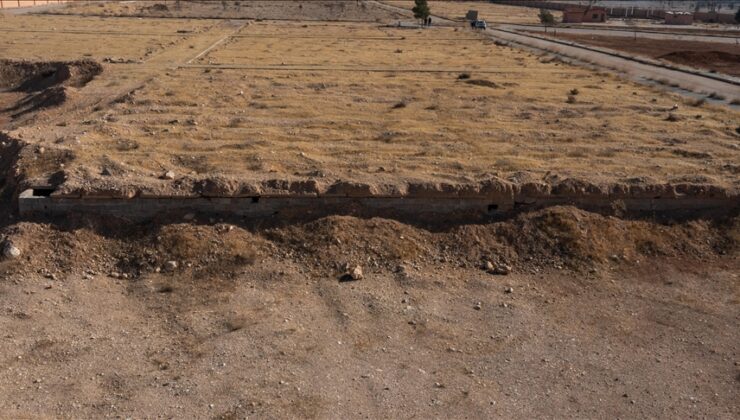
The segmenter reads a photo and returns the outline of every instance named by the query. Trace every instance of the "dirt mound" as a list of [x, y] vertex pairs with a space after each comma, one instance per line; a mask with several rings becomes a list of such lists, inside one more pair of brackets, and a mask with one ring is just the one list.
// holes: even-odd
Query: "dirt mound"
[[710, 63], [719, 62], [736, 63], [740, 62], [740, 54], [736, 54], [720, 51], [675, 51], [661, 56], [658, 58], [674, 61], [683, 61], [687, 63]]
[[698, 221], [669, 225], [646, 221], [633, 221], [599, 215], [570, 207], [555, 207], [521, 215], [515, 219], [487, 224], [458, 226], [443, 232], [434, 232], [386, 219], [362, 219], [334, 216], [304, 224], [265, 231], [265, 236], [276, 243], [284, 256], [298, 259], [308, 266], [340, 270], [347, 264], [361, 264], [393, 270], [405, 264], [444, 263], [459, 266], [479, 266], [486, 261], [524, 266], [530, 265], [544, 267], [550, 266], [590, 267], [610, 260], [635, 261], [653, 256], [687, 256], [698, 257], [735, 252], [740, 241], [740, 224], [737, 219], [726, 225], [704, 221]]
[[168, 12], [169, 10], [168, 6], [164, 4], [159, 3], [155, 3], [154, 5], [148, 6], [142, 8], [142, 12]]
[[9, 101], [10, 105], [0, 110], [0, 112], [13, 119], [47, 108], [61, 105], [69, 100], [74, 94], [74, 89], [82, 87], [103, 71], [103, 67], [98, 63], [91, 60], [85, 60], [70, 62], [37, 62], [8, 60], [4, 59], [0, 61], [0, 94], [5, 90], [7, 95], [17, 95], [14, 100]]
[[707, 68], [714, 72], [719, 72], [732, 75], [738, 75], [738, 63], [740, 63], [740, 54], [737, 54], [723, 51], [707, 50], [703, 51], [677, 51], [659, 56], [658, 58], [666, 60], [683, 65], [700, 68]]
[[436, 270], [483, 269], [489, 263], [511, 265], [515, 274], [558, 269], [586, 272], [605, 266], [641, 266], [656, 259], [682, 259], [708, 262], [725, 255], [737, 255], [740, 238], [740, 218], [719, 222], [695, 221], [669, 225], [646, 221], [631, 221], [585, 212], [569, 206], [539, 211], [510, 220], [487, 224], [456, 226], [444, 231], [434, 231], [386, 219], [364, 219], [342, 216], [329, 217], [302, 224], [268, 228], [224, 223], [199, 225], [197, 218], [184, 223], [159, 225], [128, 225], [109, 220], [70, 217], [56, 224], [21, 223], [8, 226], [0, 231], [0, 241], [9, 241], [22, 251], [19, 259], [0, 259], [0, 271], [24, 275], [38, 273], [59, 278], [93, 272], [123, 279], [139, 279], [156, 272], [179, 282], [194, 282], [204, 287], [230, 287], [230, 282], [254, 264], [267, 259], [301, 267], [303, 272], [340, 279], [349, 267], [360, 265], [368, 276], [381, 273], [391, 274], [402, 281], [412, 274], [432, 275]]
[[293, 257], [304, 260], [307, 265], [325, 267], [339, 271], [347, 264], [368, 264], [374, 266], [382, 266], [387, 269], [393, 269], [402, 262], [428, 258], [438, 251], [432, 243], [435, 235], [425, 230], [415, 228], [396, 221], [378, 218], [368, 219], [360, 219], [348, 216], [331, 216], [307, 223], [266, 231], [267, 238], [277, 243], [279, 251], [286, 257]]
[[34, 94], [29, 95], [22, 99], [14, 105], [5, 109], [6, 112], [10, 112], [12, 118], [17, 118], [23, 115], [45, 108], [58, 106], [64, 103], [73, 95], [70, 90], [62, 86], [53, 86]]
[[69, 62], [37, 62], [0, 59], [0, 89], [22, 92], [38, 92], [54, 86], [60, 86], [83, 87], [103, 70], [100, 64], [92, 60], [84, 60]]

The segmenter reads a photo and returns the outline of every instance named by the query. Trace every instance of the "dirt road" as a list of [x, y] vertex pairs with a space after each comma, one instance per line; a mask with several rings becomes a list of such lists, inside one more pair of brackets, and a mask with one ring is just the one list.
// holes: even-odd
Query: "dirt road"
[[711, 94], [715, 92], [726, 94], [730, 101], [740, 98], [740, 85], [724, 82], [699, 75], [644, 63], [625, 58], [619, 57], [613, 55], [559, 42], [516, 33], [496, 28], [489, 28], [488, 32], [500, 39], [556, 53], [583, 61], [614, 69], [626, 74], [636, 81], [643, 82], [654, 80], [666, 80], [684, 89], [697, 93]]
[[740, 49], [740, 37], [734, 36], [705, 35], [697, 34], [685, 34], [662, 32], [656, 32], [644, 31], [637, 29], [633, 31], [628, 28], [620, 29], [604, 29], [582, 28], [564, 27], [548, 28], [538, 25], [502, 24], [497, 26], [507, 30], [551, 33], [581, 35], [593, 35], [626, 38], [631, 38], [678, 41], [683, 41], [702, 42], [735, 45]]

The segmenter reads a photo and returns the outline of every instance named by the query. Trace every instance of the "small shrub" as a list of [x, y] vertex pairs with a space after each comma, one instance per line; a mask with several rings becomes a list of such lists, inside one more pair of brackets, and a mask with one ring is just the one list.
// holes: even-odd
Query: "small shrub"
[[400, 101], [392, 106], [392, 109], [399, 109], [407, 107], [407, 103], [404, 101]]
[[670, 114], [666, 117], [665, 121], [674, 122], [680, 121], [682, 118], [679, 116], [673, 113], [668, 113]]
[[716, 92], [712, 92], [709, 96], [708, 94], [708, 98], [718, 100], [724, 100], [726, 99], [723, 95], [719, 94]]
[[471, 78], [471, 75], [468, 73], [462, 73], [458, 76], [458, 80], [466, 80]]
[[499, 85], [494, 82], [486, 80], [478, 79], [470, 79], [472, 80], [467, 80], [466, 83], [473, 85], [486, 87], [493, 88], [499, 88]]
[[575, 96], [579, 94], [580, 93], [578, 89], [576, 88], [572, 89], [571, 89], [569, 93], [571, 94], [569, 95]]

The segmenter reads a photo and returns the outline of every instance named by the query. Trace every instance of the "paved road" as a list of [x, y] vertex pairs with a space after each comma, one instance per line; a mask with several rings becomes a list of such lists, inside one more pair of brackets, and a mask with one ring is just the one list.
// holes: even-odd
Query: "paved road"
[[737, 44], [740, 52], [740, 37], [732, 36], [701, 35], [689, 34], [664, 33], [636, 30], [638, 31], [633, 31], [626, 29], [607, 29], [579, 28], [549, 28], [545, 31], [544, 27], [536, 25], [502, 24], [496, 26], [500, 28], [515, 31], [547, 32], [550, 33], [556, 32], [562, 34], [587, 35], [609, 36], [631, 38], [637, 37], [646, 39], [707, 42], [729, 44]]

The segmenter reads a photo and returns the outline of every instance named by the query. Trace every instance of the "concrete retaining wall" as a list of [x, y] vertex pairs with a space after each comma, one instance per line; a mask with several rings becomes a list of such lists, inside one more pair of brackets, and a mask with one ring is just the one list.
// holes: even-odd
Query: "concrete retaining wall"
[[35, 196], [33, 190], [27, 190], [19, 196], [19, 209], [21, 217], [65, 217], [70, 215], [89, 214], [116, 217], [138, 222], [163, 217], [174, 218], [189, 213], [257, 218], [278, 217], [286, 219], [303, 219], [334, 215], [353, 215], [363, 217], [381, 217], [405, 220], [446, 220], [462, 222], [473, 222], [508, 216], [519, 212], [559, 205], [571, 205], [587, 210], [608, 214], [627, 214], [657, 216], [667, 216], [674, 218], [713, 217], [730, 214], [738, 210], [740, 203], [736, 197], [705, 198], [688, 197], [680, 198], [631, 198], [615, 199], [604, 197], [529, 197], [521, 195], [510, 199], [462, 198], [356, 197], [314, 197], [308, 196], [209, 198], [202, 197], [188, 198], [165, 197], [157, 198], [75, 198]]

